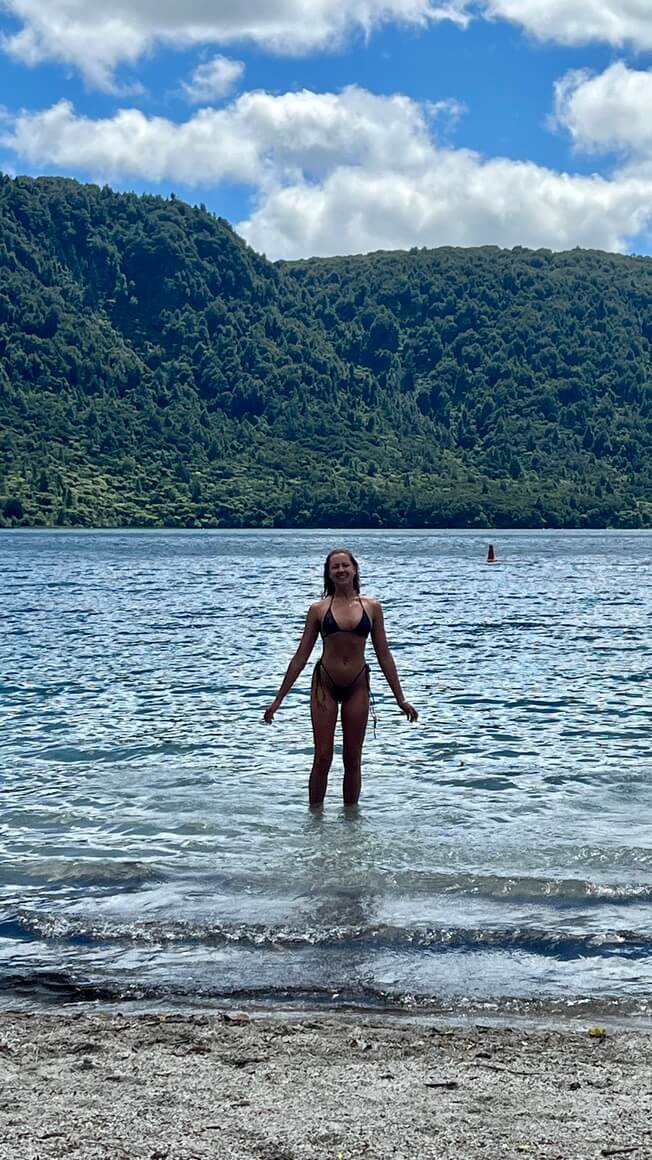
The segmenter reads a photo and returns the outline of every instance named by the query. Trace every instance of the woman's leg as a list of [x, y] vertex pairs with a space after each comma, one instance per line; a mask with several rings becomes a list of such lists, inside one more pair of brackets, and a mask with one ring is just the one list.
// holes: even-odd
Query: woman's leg
[[321, 805], [325, 796], [329, 771], [333, 756], [334, 735], [337, 719], [338, 705], [319, 678], [317, 669], [313, 677], [311, 692], [311, 715], [314, 743], [314, 757], [309, 782], [309, 801], [311, 806]]
[[357, 804], [361, 789], [361, 758], [369, 711], [369, 693], [367, 675], [365, 671], [351, 691], [350, 695], [342, 707], [343, 756], [344, 766], [343, 792], [344, 804], [349, 805]]

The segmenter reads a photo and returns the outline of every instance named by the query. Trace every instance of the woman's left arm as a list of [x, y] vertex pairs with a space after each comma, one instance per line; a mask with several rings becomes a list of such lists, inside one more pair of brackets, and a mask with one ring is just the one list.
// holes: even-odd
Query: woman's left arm
[[415, 721], [419, 718], [416, 709], [405, 699], [400, 682], [395, 662], [387, 641], [384, 624], [384, 619], [381, 605], [376, 600], [372, 602], [373, 623], [371, 637], [375, 652], [380, 666], [400, 709], [407, 717], [409, 721]]

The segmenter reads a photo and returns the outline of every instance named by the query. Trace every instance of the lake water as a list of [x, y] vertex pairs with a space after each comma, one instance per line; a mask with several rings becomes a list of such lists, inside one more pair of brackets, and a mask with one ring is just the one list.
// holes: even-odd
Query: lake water
[[[0, 533], [2, 638], [0, 672], [0, 1006], [98, 1003], [108, 1007], [347, 1006], [418, 1011], [547, 1014], [649, 1021], [652, 1014], [652, 814], [651, 701], [652, 533], [639, 532], [492, 532], [500, 564], [486, 566], [488, 532], [96, 532], [6, 531]], [[307, 605], [319, 596], [323, 556], [343, 539], [361, 563], [364, 590], [383, 600], [388, 634], [406, 694], [421, 713], [413, 726], [400, 715], [372, 655], [372, 681], [379, 717], [378, 738], [367, 738], [359, 810], [343, 810], [338, 750], [322, 815], [307, 810], [307, 779], [311, 758], [307, 667], [270, 728], [260, 722], [299, 638]]]

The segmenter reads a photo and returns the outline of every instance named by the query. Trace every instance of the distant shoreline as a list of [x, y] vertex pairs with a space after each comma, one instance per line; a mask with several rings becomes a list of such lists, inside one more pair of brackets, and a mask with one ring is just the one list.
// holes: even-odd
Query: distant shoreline
[[261, 533], [278, 535], [300, 533], [336, 533], [345, 536], [395, 534], [411, 535], [418, 533], [435, 535], [446, 533], [462, 534], [470, 536], [499, 538], [505, 535], [531, 535], [628, 534], [648, 534], [652, 532], [652, 527], [600, 526], [555, 527], [495, 526], [489, 527], [451, 526], [409, 526], [401, 525], [376, 527], [331, 525], [333, 526], [316, 526], [312, 525], [285, 527], [255, 526], [197, 526], [189, 527], [178, 525], [96, 525], [92, 526], [72, 525], [63, 526], [45, 525], [16, 525], [0, 525], [0, 535], [5, 532], [52, 532], [57, 534], [120, 533], [176, 534], [205, 533], [228, 535], [240, 533]]

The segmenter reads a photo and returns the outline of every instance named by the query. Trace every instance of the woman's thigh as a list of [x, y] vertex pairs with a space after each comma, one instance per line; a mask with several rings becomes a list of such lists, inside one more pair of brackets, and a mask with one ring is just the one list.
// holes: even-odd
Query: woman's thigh
[[342, 706], [342, 724], [343, 744], [345, 756], [357, 754], [361, 751], [364, 740], [367, 725], [369, 710], [369, 693], [366, 676], [352, 691], [350, 696]]
[[312, 681], [311, 695], [311, 717], [315, 749], [318, 752], [326, 753], [332, 751], [338, 712], [338, 704], [329, 692], [319, 682], [316, 673]]

